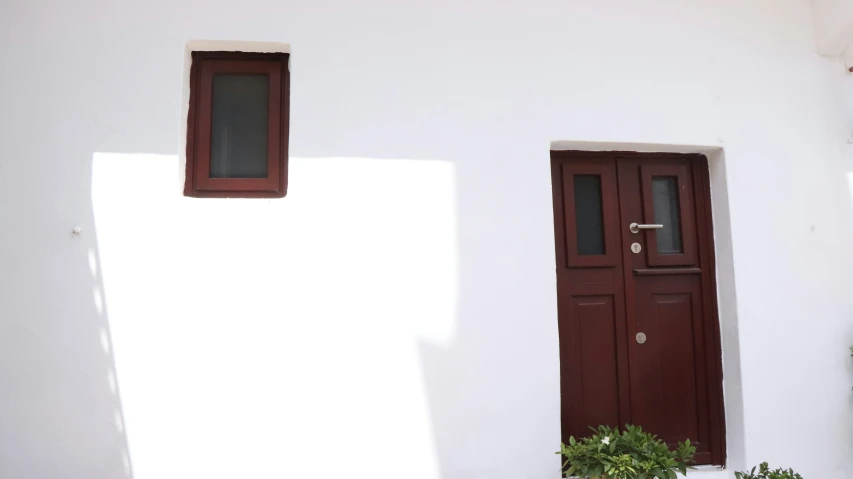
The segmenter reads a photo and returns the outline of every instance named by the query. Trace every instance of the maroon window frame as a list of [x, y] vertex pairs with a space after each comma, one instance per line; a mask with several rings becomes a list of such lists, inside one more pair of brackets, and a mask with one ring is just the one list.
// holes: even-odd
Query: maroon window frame
[[[289, 113], [289, 73], [287, 53], [210, 52], [193, 51], [190, 78], [190, 100], [188, 117], [186, 178], [184, 195], [194, 197], [271, 198], [285, 197], [287, 188]], [[269, 79], [269, 102], [267, 164], [267, 178], [210, 178], [210, 160], [213, 75], [217, 73], [247, 73], [266, 74]]]
[[[563, 205], [565, 217], [565, 227], [567, 266], [576, 268], [581, 267], [607, 267], [614, 266], [621, 258], [618, 242], [618, 203], [612, 199], [617, 197], [617, 182], [614, 172], [612, 163], [605, 163], [595, 158], [579, 158], [574, 161], [561, 164], [562, 171]], [[576, 175], [588, 175], [599, 176], [601, 183], [602, 223], [604, 246], [604, 254], [598, 255], [581, 255], [578, 251], [576, 216], [574, 197], [574, 179]]]
[[695, 202], [692, 185], [690, 178], [690, 170], [687, 164], [680, 165], [644, 165], [640, 166], [641, 174], [641, 182], [644, 219], [647, 223], [655, 223], [654, 210], [654, 201], [652, 193], [652, 182], [654, 177], [674, 177], [676, 181], [679, 203], [679, 211], [681, 231], [677, 233], [682, 237], [682, 252], [673, 254], [662, 254], [658, 253], [656, 230], [646, 230], [647, 259], [650, 266], [689, 266], [696, 265], [695, 242], [693, 216], [690, 212], [691, 205]]

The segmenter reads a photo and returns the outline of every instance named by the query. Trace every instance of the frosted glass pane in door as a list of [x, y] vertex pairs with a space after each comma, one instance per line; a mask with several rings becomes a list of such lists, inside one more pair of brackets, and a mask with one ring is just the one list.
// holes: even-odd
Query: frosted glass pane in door
[[681, 237], [680, 214], [677, 177], [673, 176], [652, 177], [652, 188], [655, 223], [664, 225], [662, 229], [656, 230], [657, 251], [661, 254], [676, 254], [683, 253]]
[[601, 177], [597, 175], [574, 175], [574, 198], [577, 239], [577, 250], [579, 255], [605, 255], [603, 221], [603, 214], [601, 190]]

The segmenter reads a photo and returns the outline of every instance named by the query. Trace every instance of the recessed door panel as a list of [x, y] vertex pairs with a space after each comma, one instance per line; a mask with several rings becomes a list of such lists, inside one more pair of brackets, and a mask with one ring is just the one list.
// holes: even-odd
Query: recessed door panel
[[647, 337], [644, 343], [631, 345], [632, 385], [632, 418], [672, 445], [689, 438], [697, 448], [698, 460], [709, 461], [709, 440], [707, 422], [707, 401], [702, 399], [706, 392], [706, 375], [702, 356], [704, 352], [702, 328], [701, 285], [699, 275], [685, 275], [676, 277], [650, 276], [638, 281], [635, 288], [637, 329]]
[[578, 416], [579, 422], [574, 428], [579, 429], [585, 427], [587, 423], [605, 424], [613, 426], [619, 425], [618, 404], [618, 378], [616, 328], [613, 296], [573, 297], [573, 308], [576, 319], [578, 350], [577, 366], [582, 388], [577, 388], [581, 395], [579, 403], [581, 410]]

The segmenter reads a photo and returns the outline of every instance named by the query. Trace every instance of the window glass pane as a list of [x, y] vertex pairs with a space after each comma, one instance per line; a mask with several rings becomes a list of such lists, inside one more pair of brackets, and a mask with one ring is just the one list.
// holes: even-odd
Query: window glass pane
[[577, 249], [579, 255], [601, 255], [605, 254], [602, 209], [601, 184], [600, 175], [575, 175], [574, 180], [574, 193], [577, 239]]
[[214, 74], [213, 81], [211, 132], [210, 178], [267, 178], [268, 115], [269, 80], [267, 75], [253, 74]]
[[652, 188], [655, 223], [664, 225], [662, 229], [656, 230], [657, 249], [658, 253], [665, 254], [681, 253], [682, 249], [678, 187], [677, 177], [671, 176], [652, 177]]

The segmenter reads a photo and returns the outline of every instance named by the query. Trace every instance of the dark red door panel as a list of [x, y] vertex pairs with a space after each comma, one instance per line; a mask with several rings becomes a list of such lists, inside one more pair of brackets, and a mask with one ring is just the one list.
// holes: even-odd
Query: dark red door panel
[[697, 460], [707, 462], [710, 458], [709, 453], [708, 402], [704, 399], [706, 378], [703, 357], [704, 352], [702, 327], [701, 284], [697, 274], [667, 277], [653, 276], [638, 278], [635, 290], [637, 329], [647, 337], [642, 345], [635, 341], [632, 347], [632, 419], [671, 444], [689, 438], [697, 446]]
[[561, 371], [562, 429], [563, 438], [567, 441], [569, 436], [585, 436], [589, 431], [588, 426], [602, 424], [619, 425], [628, 421], [630, 408], [627, 337], [624, 326], [625, 310], [622, 258], [618, 228], [618, 202], [615, 161], [601, 161], [597, 159], [580, 159], [576, 162], [552, 161], [552, 172], [554, 199]]
[[578, 406], [581, 413], [578, 417], [581, 421], [575, 425], [575, 430], [581, 430], [591, 423], [619, 426], [618, 403], [618, 366], [615, 316], [613, 296], [585, 296], [573, 298], [572, 304], [575, 332], [574, 336], [577, 341], [577, 371], [580, 381]]

